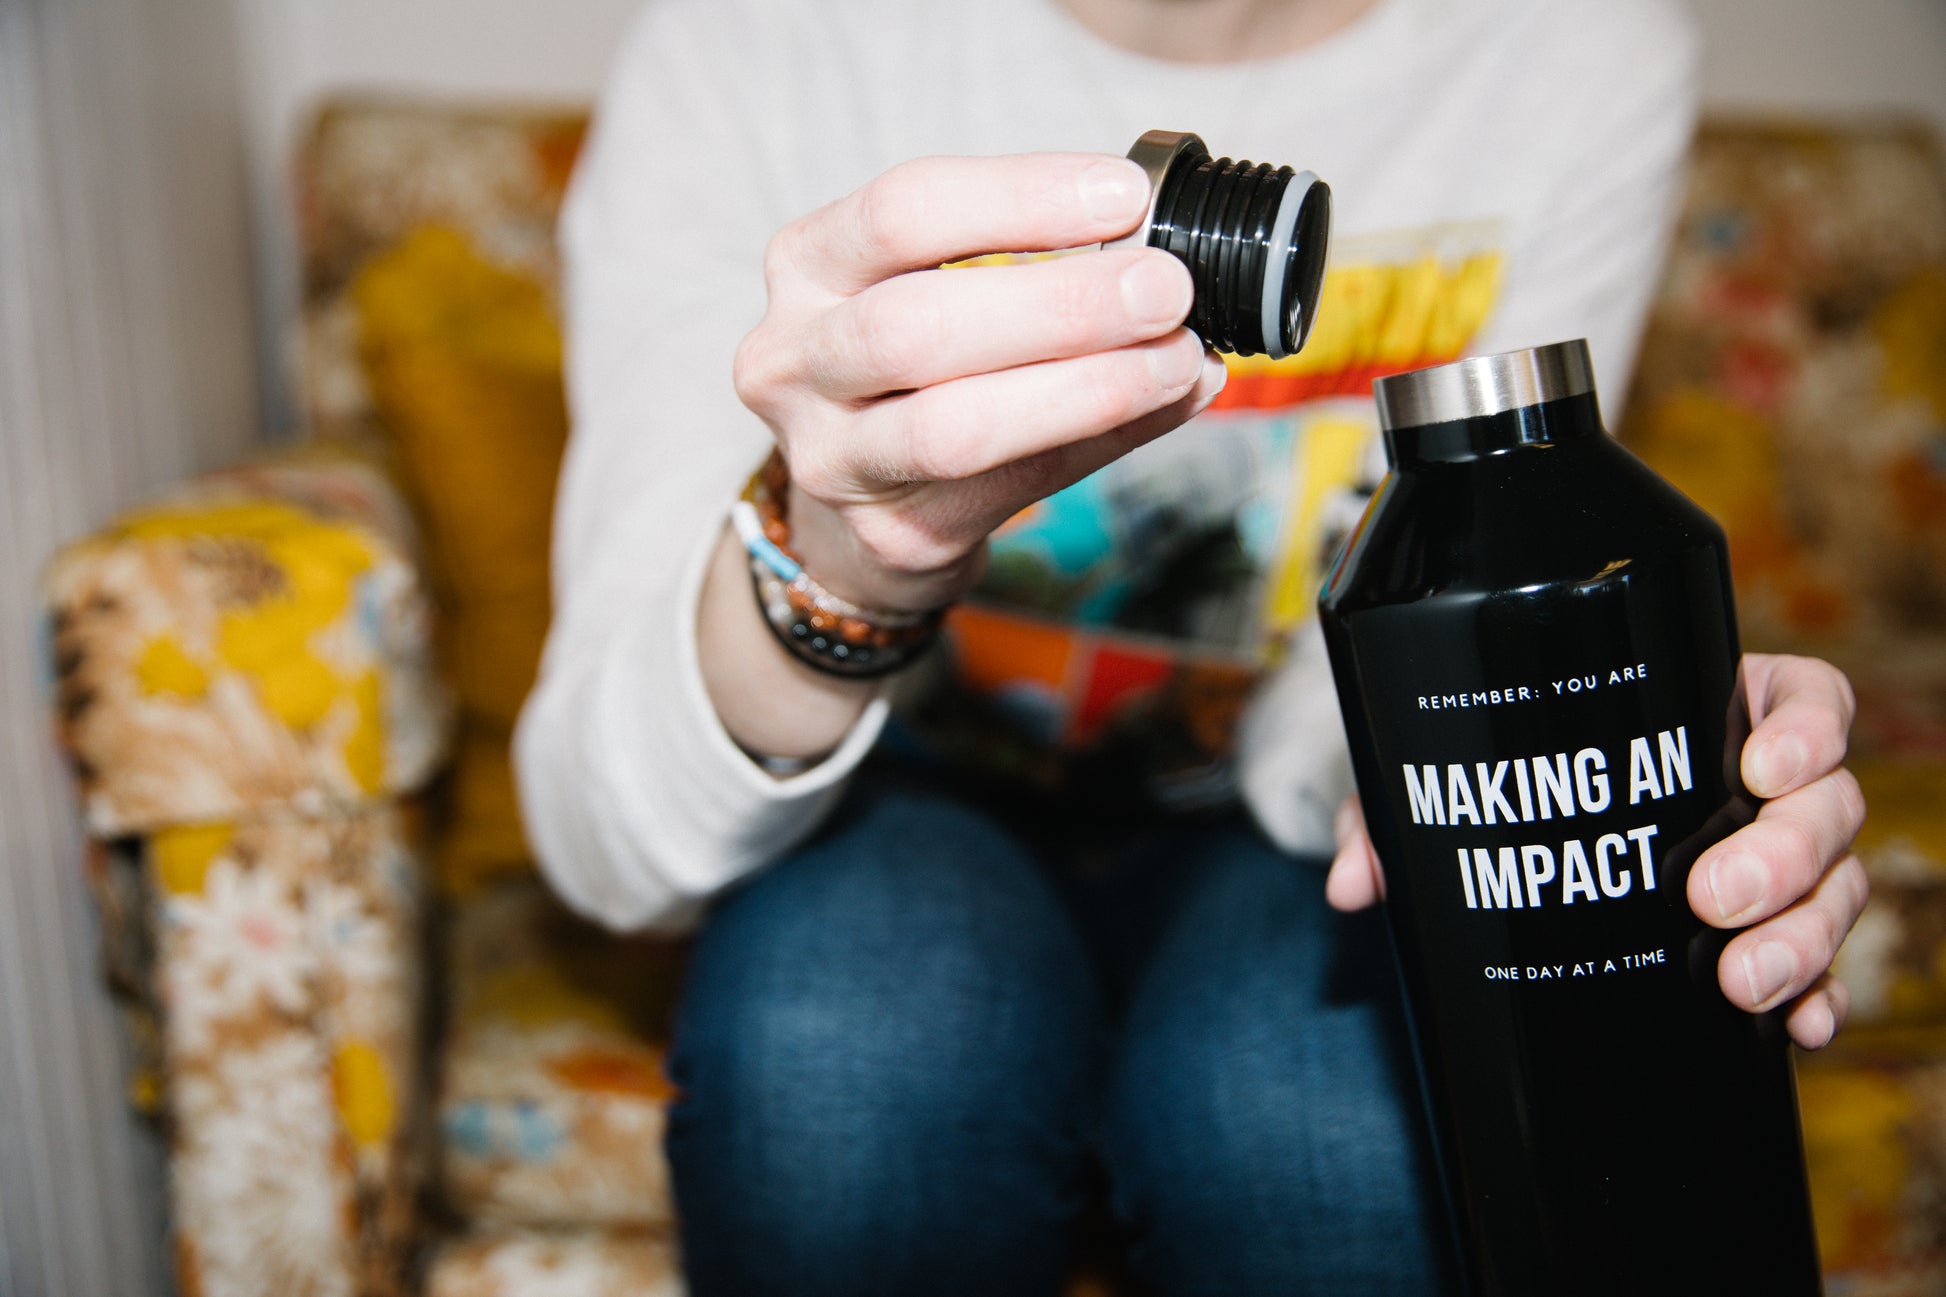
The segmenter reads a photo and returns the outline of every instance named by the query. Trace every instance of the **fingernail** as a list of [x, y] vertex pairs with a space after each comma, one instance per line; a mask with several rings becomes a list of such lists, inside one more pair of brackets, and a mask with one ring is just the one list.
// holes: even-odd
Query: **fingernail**
[[1156, 382], [1165, 389], [1188, 388], [1201, 372], [1202, 358], [1200, 350], [1191, 350], [1178, 339], [1165, 346], [1150, 349], [1148, 354], [1150, 367]]
[[1146, 175], [1136, 163], [1124, 159], [1101, 161], [1088, 167], [1079, 178], [1079, 194], [1084, 210], [1095, 220], [1131, 224], [1141, 215], [1147, 204], [1149, 189]]
[[1205, 352], [1203, 369], [1201, 381], [1208, 395], [1212, 397], [1221, 391], [1227, 383], [1228, 371], [1227, 364], [1218, 357]]
[[1750, 790], [1760, 796], [1773, 796], [1783, 792], [1803, 769], [1808, 759], [1808, 753], [1802, 741], [1794, 735], [1784, 734], [1766, 741], [1755, 753], [1752, 770], [1758, 786]]
[[1761, 862], [1751, 855], [1739, 853], [1721, 857], [1708, 868], [1707, 885], [1722, 921], [1729, 922], [1758, 903], [1764, 893], [1767, 876]]
[[1228, 368], [1221, 360], [1211, 357], [1206, 353], [1203, 369], [1198, 384], [1201, 391], [1190, 413], [1192, 419], [1199, 416], [1213, 404], [1227, 383]]
[[1796, 958], [1787, 947], [1780, 942], [1770, 941], [1758, 945], [1755, 950], [1745, 954], [1742, 961], [1753, 1007], [1760, 1010], [1770, 1007], [1768, 1002], [1786, 987], [1797, 972]]
[[1180, 322], [1188, 314], [1192, 289], [1187, 272], [1171, 257], [1142, 255], [1124, 271], [1120, 280], [1120, 289], [1125, 308], [1132, 319], [1147, 323]]

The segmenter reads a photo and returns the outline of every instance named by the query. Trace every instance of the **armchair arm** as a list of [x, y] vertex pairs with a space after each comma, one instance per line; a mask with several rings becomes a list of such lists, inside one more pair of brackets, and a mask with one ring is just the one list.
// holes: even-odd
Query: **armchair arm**
[[410, 817], [400, 801], [431, 777], [446, 753], [449, 705], [431, 658], [431, 611], [404, 506], [382, 471], [344, 451], [311, 446], [195, 480], [59, 552], [45, 576], [48, 640], [58, 734], [76, 772], [87, 829], [97, 841], [117, 840], [93, 870], [115, 982], [145, 1001], [158, 1064], [135, 1090], [166, 1118], [171, 1148], [171, 1202], [181, 1290], [209, 1297], [328, 1293], [380, 1297], [404, 1290], [414, 1218], [421, 1105], [419, 883]]
[[206, 1297], [253, 1297], [264, 1292], [388, 1296], [405, 1291], [422, 1169], [417, 1134], [421, 1127], [419, 890], [404, 810], [383, 804], [339, 815], [164, 828], [145, 841], [141, 859], [155, 959], [150, 985], [157, 1004], [170, 1145], [171, 1203], [181, 1288]]
[[310, 449], [195, 480], [162, 502], [130, 512], [57, 554], [46, 575], [45, 590], [59, 737], [73, 761], [89, 831], [102, 838], [188, 823], [231, 822], [274, 813], [315, 813], [396, 796], [422, 785], [444, 756], [449, 708], [430, 647], [431, 612], [403, 506], [382, 472], [346, 454]]

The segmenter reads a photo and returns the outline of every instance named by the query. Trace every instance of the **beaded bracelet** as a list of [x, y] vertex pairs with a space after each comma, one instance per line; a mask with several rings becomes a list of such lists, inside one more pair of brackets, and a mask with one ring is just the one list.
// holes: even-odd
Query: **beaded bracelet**
[[826, 590], [807, 573], [789, 549], [791, 532], [784, 507], [790, 475], [783, 457], [776, 450], [752, 476], [732, 512], [732, 522], [747, 551], [754, 592], [767, 626], [793, 656], [820, 671], [852, 679], [875, 678], [896, 671], [922, 655], [937, 640], [945, 609], [905, 612], [862, 608]]

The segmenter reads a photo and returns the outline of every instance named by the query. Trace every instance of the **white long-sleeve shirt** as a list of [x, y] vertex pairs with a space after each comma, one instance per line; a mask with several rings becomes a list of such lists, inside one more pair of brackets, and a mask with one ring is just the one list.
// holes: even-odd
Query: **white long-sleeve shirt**
[[[1587, 336], [1611, 411], [1622, 395], [1674, 205], [1694, 110], [1697, 43], [1677, 0], [1380, 0], [1350, 27], [1299, 54], [1225, 66], [1163, 62], [1107, 45], [1049, 0], [652, 0], [622, 48], [563, 217], [572, 433], [556, 514], [555, 616], [539, 681], [522, 715], [515, 748], [524, 819], [547, 876], [571, 906], [614, 926], [681, 926], [720, 888], [775, 859], [817, 826], [884, 725], [887, 703], [875, 701], [834, 753], [804, 773], [777, 779], [743, 754], [718, 722], [699, 672], [696, 612], [707, 561], [743, 481], [768, 450], [771, 434], [732, 391], [732, 353], [765, 309], [761, 253], [775, 230], [910, 156], [1068, 150], [1121, 153], [1148, 128], [1196, 130], [1220, 153], [1309, 167], [1334, 187], [1334, 265], [1350, 249], [1406, 248], [1398, 264], [1426, 254], [1426, 231], [1458, 232], [1493, 252], [1482, 321], [1456, 341], [1472, 354]], [[1298, 636], [1291, 660], [1258, 694], [1241, 733], [1241, 786], [1271, 836], [1293, 849], [1329, 845], [1329, 813], [1348, 784], [1337, 712], [1315, 636]], [[1369, 324], [1378, 347], [1388, 318], [1381, 310]]]

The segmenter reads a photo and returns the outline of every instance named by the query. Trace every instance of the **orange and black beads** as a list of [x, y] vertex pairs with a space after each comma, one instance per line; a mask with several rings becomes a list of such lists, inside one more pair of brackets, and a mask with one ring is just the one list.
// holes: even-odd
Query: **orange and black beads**
[[945, 608], [914, 612], [865, 609], [829, 592], [807, 572], [791, 548], [791, 531], [787, 511], [789, 468], [781, 453], [774, 451], [750, 478], [731, 518], [747, 551], [755, 595], [770, 630], [793, 656], [817, 669], [850, 678], [874, 678], [902, 668], [925, 652], [937, 640]]

